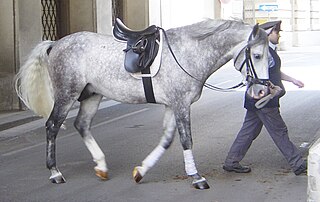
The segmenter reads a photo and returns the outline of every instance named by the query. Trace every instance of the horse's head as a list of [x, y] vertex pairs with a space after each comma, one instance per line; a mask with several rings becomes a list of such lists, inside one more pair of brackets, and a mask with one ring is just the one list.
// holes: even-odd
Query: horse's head
[[250, 97], [252, 97], [256, 99], [260, 99], [268, 94], [268, 82], [269, 78], [268, 69], [268, 44], [267, 35], [264, 31], [259, 28], [258, 24], [254, 26], [249, 38], [244, 47], [240, 47], [241, 51], [236, 54], [234, 58], [234, 64], [235, 68], [241, 72], [245, 78], [248, 86], [247, 93]]

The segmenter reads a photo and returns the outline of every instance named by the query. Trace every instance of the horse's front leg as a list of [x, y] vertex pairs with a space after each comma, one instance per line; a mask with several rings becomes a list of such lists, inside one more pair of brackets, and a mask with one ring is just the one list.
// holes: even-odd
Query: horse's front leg
[[196, 168], [192, 151], [192, 146], [193, 146], [191, 133], [190, 112], [190, 106], [182, 109], [181, 108], [175, 112], [175, 116], [179, 133], [180, 137], [180, 141], [182, 145], [184, 152], [183, 150], [185, 166], [185, 170], [188, 176], [191, 176], [193, 179], [192, 185], [197, 189], [208, 189], [210, 188], [205, 178], [201, 176], [198, 172]]
[[139, 166], [135, 167], [133, 173], [133, 177], [136, 182], [140, 182], [143, 177], [147, 172], [149, 170], [153, 167], [163, 154], [170, 146], [173, 140], [176, 129], [176, 123], [175, 118], [173, 112], [170, 108], [166, 106], [164, 118], [163, 122], [164, 134], [161, 139], [160, 143], [158, 145], [143, 161], [141, 166]]

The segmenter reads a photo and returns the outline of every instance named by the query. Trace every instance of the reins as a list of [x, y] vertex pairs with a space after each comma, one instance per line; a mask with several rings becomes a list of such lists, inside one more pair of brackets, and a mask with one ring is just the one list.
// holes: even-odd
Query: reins
[[[164, 34], [165, 39], [168, 46], [169, 50], [173, 57], [176, 62], [181, 69], [188, 75], [192, 78], [201, 83], [202, 83], [202, 81], [189, 73], [179, 62], [176, 57], [172, 49], [170, 44], [166, 33], [164, 29], [163, 28], [159, 28]], [[213, 84], [204, 83], [204, 87], [206, 87], [209, 89], [217, 91], [227, 92], [234, 91], [237, 89], [239, 89], [245, 86], [245, 84], [242, 80], [242, 82], [234, 86], [226, 88], [222, 88], [212, 85]], [[244, 62], [248, 63], [246, 57], [246, 59]], [[251, 62], [252, 64], [251, 58], [250, 56], [250, 64]], [[250, 55], [250, 53], [248, 54]], [[240, 68], [242, 69], [242, 67]]]

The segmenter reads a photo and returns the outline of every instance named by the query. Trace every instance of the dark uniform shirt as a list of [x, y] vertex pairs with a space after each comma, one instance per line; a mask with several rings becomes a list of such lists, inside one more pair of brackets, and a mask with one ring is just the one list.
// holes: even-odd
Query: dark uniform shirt
[[[269, 61], [269, 78], [272, 83], [277, 86], [281, 87], [282, 91], [279, 96], [277, 96], [270, 100], [264, 107], [265, 108], [271, 108], [280, 107], [279, 100], [285, 93], [285, 90], [281, 80], [281, 69], [280, 71], [281, 64], [281, 60], [276, 51], [269, 47], [269, 53], [271, 57], [271, 61]], [[248, 96], [246, 92], [245, 94], [245, 98], [244, 107], [248, 110], [259, 110], [255, 107], [255, 103], [258, 101], [257, 100]]]

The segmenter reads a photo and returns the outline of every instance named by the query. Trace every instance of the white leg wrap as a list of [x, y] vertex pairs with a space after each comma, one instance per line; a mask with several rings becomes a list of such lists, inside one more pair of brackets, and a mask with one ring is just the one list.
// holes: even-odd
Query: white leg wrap
[[144, 176], [147, 171], [151, 168], [153, 167], [163, 154], [166, 150], [161, 146], [159, 145], [143, 160], [142, 165], [142, 167], [140, 167], [139, 171], [142, 176]]
[[191, 150], [184, 150], [183, 153], [184, 154], [185, 168], [187, 175], [190, 176], [198, 173], [195, 165], [193, 155]]

